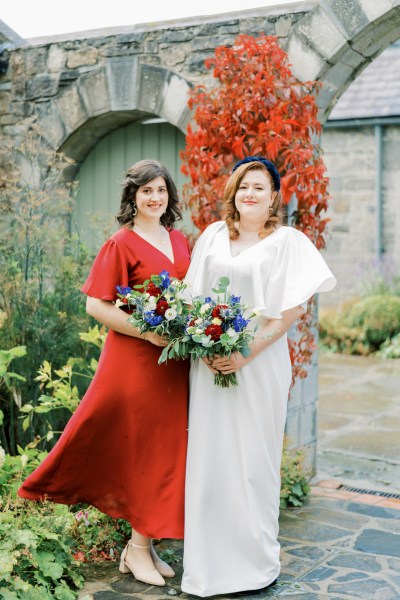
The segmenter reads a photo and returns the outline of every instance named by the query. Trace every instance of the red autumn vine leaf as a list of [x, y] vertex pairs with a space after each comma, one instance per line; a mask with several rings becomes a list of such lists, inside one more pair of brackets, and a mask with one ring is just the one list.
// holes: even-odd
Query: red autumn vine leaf
[[[315, 81], [301, 82], [292, 75], [286, 52], [279, 47], [276, 37], [262, 35], [256, 38], [246, 35], [239, 35], [231, 47], [221, 46], [216, 48], [214, 57], [205, 61], [206, 68], [212, 69], [217, 84], [210, 89], [199, 86], [192, 90], [188, 105], [194, 112], [195, 129], [188, 127], [185, 150], [181, 154], [184, 172], [192, 181], [184, 186], [184, 200], [191, 210], [193, 223], [202, 231], [212, 222], [221, 219], [221, 201], [225, 184], [236, 161], [246, 156], [260, 154], [274, 161], [282, 177], [282, 197], [287, 205], [295, 197], [295, 208], [290, 207], [292, 224], [306, 234], [320, 250], [325, 246], [324, 234], [328, 219], [323, 218], [328, 202], [326, 169], [322, 159], [322, 152], [316, 138], [321, 132], [316, 101], [320, 83]], [[305, 366], [310, 361], [313, 350], [312, 336], [307, 332], [296, 341], [291, 343], [290, 350], [296, 376], [305, 377]], [[298, 330], [306, 331], [307, 316], [299, 322]]]

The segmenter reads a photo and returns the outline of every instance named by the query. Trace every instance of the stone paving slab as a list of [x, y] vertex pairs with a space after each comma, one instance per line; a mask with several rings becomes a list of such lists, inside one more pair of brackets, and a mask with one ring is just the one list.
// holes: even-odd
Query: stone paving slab
[[[265, 600], [269, 598], [309, 600], [400, 600], [400, 509], [361, 502], [352, 499], [319, 495], [319, 491], [328, 489], [338, 497], [341, 488], [316, 487], [303, 507], [282, 511], [280, 521], [280, 534], [282, 571], [275, 585], [256, 592], [246, 592], [213, 597], [217, 599]], [[79, 596], [79, 600], [151, 600], [167, 600], [176, 595], [181, 600], [189, 600], [195, 598], [181, 592], [180, 583], [182, 572], [181, 558], [183, 550], [182, 541], [162, 540], [161, 547], [172, 547], [179, 561], [174, 566], [176, 577], [168, 580], [165, 588], [146, 585], [136, 581], [133, 576], [120, 574], [117, 563], [104, 563], [87, 567], [85, 586]]]

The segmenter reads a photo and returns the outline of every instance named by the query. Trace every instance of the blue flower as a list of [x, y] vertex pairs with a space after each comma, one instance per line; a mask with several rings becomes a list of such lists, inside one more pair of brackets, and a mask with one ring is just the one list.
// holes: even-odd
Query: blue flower
[[161, 279], [161, 284], [164, 289], [168, 288], [168, 287], [170, 284], [170, 275], [168, 271], [164, 270], [159, 274], [159, 275]]
[[125, 295], [131, 292], [132, 290], [133, 289], [127, 286], [116, 286], [116, 288], [119, 294], [124, 295]]
[[247, 325], [249, 321], [243, 318], [241, 315], [237, 315], [233, 321], [232, 325], [235, 331], [238, 332], [243, 331]]
[[206, 302], [207, 304], [212, 302], [212, 298], [210, 297], [206, 297], [204, 300], [205, 304]]
[[163, 319], [161, 315], [156, 315], [154, 311], [146, 311], [143, 316], [144, 320], [152, 326], [156, 326], [160, 324], [161, 323]]
[[230, 301], [232, 304], [236, 304], [240, 303], [240, 301], [241, 297], [238, 297], [232, 294], [230, 297]]

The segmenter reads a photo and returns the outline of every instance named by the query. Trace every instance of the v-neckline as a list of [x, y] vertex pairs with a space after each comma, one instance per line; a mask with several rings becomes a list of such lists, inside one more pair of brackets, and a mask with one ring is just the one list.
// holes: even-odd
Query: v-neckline
[[171, 246], [173, 259], [172, 261], [169, 256], [164, 252], [155, 246], [150, 242], [136, 232], [132, 229], [128, 229], [128, 231], [132, 232], [134, 234], [141, 240], [150, 246], [155, 250], [161, 254], [175, 267], [175, 262], [176, 258], [175, 253], [173, 242], [173, 239], [170, 234], [170, 231], [166, 230], [167, 234], [168, 234]]
[[269, 239], [277, 233], [283, 228], [286, 226], [281, 226], [266, 237], [257, 242], [251, 246], [248, 247], [236, 255], [232, 255], [232, 249], [230, 241], [229, 233], [229, 229], [226, 227], [227, 240], [229, 253], [232, 260], [238, 258], [261, 244], [265, 241]]

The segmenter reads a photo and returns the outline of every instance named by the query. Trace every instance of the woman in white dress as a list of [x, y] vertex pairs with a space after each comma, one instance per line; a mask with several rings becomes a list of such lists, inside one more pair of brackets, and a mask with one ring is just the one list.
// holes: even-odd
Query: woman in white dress
[[[221, 276], [229, 276], [231, 292], [259, 314], [257, 338], [251, 343], [251, 355], [246, 359], [240, 354], [192, 362], [190, 381], [189, 438], [186, 483], [184, 575], [181, 585], [184, 592], [202, 597], [263, 588], [275, 581], [280, 571], [278, 533], [280, 486], [280, 468], [287, 402], [291, 378], [291, 369], [286, 332], [305, 310], [308, 299], [316, 292], [329, 291], [335, 286], [336, 280], [312, 242], [300, 231], [282, 224], [282, 206], [279, 175], [273, 163], [261, 157], [249, 157], [236, 164], [225, 189], [225, 221], [211, 224], [197, 241], [186, 279], [190, 282], [192, 295], [208, 296]], [[236, 373], [238, 385], [226, 388], [214, 386], [214, 374], [217, 370], [223, 373]]]

